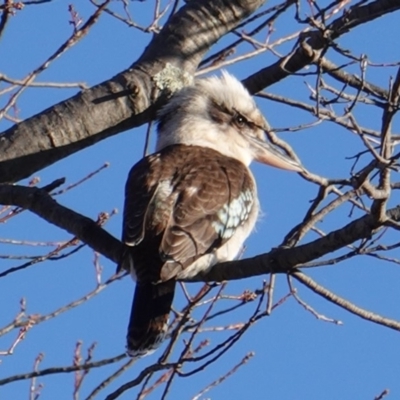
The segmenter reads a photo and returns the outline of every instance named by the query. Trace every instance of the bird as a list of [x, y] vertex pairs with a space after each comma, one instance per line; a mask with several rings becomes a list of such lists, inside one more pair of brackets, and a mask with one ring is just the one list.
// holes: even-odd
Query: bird
[[226, 71], [222, 71], [221, 75], [198, 79], [192, 84], [175, 93], [158, 114], [156, 148], [154, 153], [143, 158], [130, 170], [125, 187], [122, 239], [124, 250], [118, 270], [128, 270], [136, 282], [127, 334], [126, 353], [132, 357], [141, 357], [154, 351], [165, 338], [177, 280], [190, 278], [200, 273], [205, 273], [216, 264], [235, 259], [243, 247], [244, 242], [255, 226], [260, 210], [255, 179], [248, 166], [253, 160], [282, 169], [300, 172], [303, 168], [300, 162], [293, 159], [267, 140], [266, 132], [271, 129], [249, 92], [240, 81]]

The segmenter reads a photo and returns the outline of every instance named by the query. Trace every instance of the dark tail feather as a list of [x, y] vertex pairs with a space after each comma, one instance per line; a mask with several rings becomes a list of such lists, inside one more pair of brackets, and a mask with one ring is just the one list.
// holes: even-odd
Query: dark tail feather
[[127, 354], [133, 357], [141, 356], [151, 352], [162, 342], [167, 330], [168, 319], [173, 299], [176, 283], [174, 279], [156, 284], [148, 283], [137, 283], [135, 290], [128, 329], [127, 338]]

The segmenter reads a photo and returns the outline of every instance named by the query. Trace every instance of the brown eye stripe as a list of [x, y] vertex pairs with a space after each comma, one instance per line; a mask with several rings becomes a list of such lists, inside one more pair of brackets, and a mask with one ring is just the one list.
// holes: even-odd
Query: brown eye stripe
[[224, 107], [211, 99], [210, 100], [208, 106], [208, 113], [211, 119], [217, 122], [218, 123], [227, 123], [229, 122], [230, 114], [228, 110]]
[[[263, 129], [252, 121], [247, 118], [237, 110], [234, 108], [230, 110], [224, 106], [210, 99], [208, 109], [208, 113], [212, 119], [218, 123], [230, 123], [239, 127], [243, 127], [243, 125], [247, 125], [250, 129], [254, 130], [258, 128]], [[242, 118], [243, 121], [241, 122], [238, 121], [238, 118]]]

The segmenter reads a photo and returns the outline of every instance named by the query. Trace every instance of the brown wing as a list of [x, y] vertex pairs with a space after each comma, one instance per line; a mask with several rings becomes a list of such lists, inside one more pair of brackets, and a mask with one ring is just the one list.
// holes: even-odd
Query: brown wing
[[234, 234], [236, 228], [248, 218], [254, 199], [248, 194], [254, 192], [254, 183], [245, 166], [214, 151], [201, 148], [178, 145], [172, 146], [142, 160], [132, 168], [127, 181], [123, 229], [123, 241], [130, 247], [121, 265], [126, 269], [134, 268], [138, 281], [136, 287], [127, 336], [127, 349], [130, 356], [142, 355], [155, 348], [162, 340], [167, 329], [168, 317], [174, 294], [175, 282], [173, 278], [179, 271], [188, 266], [196, 259], [220, 245]]
[[247, 218], [254, 200], [249, 194], [253, 192], [254, 184], [246, 167], [238, 161], [228, 158], [213, 150], [192, 146], [175, 145], [167, 148], [139, 162], [131, 171], [126, 188], [123, 237], [124, 242], [131, 246], [131, 253], [135, 270], [139, 281], [153, 281], [168, 280], [199, 257], [209, 252], [230, 238], [234, 232]]
[[134, 246], [138, 244], [143, 240], [145, 232], [145, 226], [146, 216], [153, 197], [157, 188], [161, 173], [161, 163], [160, 156], [156, 154], [147, 157], [138, 162], [130, 171], [125, 188], [125, 201], [123, 219], [122, 241], [130, 246]]

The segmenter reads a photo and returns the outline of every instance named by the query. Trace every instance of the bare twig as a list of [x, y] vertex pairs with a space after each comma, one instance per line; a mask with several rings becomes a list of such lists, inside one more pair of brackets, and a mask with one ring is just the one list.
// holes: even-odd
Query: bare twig
[[216, 380], [211, 383], [203, 389], [196, 395], [191, 399], [193, 400], [197, 400], [207, 392], [209, 391], [220, 384], [236, 372], [239, 368], [245, 364], [253, 357], [255, 353], [254, 352], [250, 352], [237, 364], [229, 371]]
[[363, 309], [344, 299], [318, 284], [313, 280], [309, 277], [299, 271], [291, 272], [291, 276], [292, 276], [316, 293], [324, 298], [329, 301], [362, 318], [367, 320], [384, 326], [395, 330], [400, 332], [400, 321], [393, 320], [371, 312]]
[[98, 361], [91, 362], [87, 364], [66, 366], [67, 367], [57, 367], [49, 368], [42, 370], [35, 370], [32, 372], [21, 374], [11, 376], [0, 380], [0, 386], [13, 382], [21, 380], [30, 379], [47, 375], [63, 373], [67, 373], [74, 372], [78, 370], [83, 370], [102, 367], [102, 366], [118, 362], [126, 357], [125, 353], [120, 355]]

